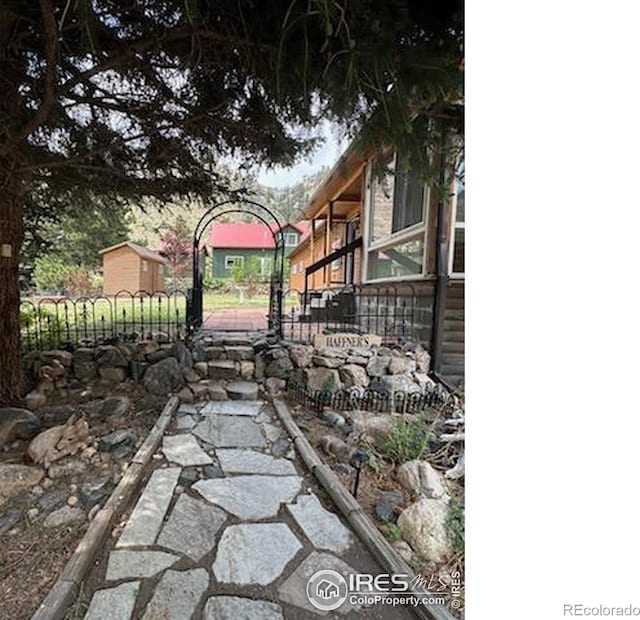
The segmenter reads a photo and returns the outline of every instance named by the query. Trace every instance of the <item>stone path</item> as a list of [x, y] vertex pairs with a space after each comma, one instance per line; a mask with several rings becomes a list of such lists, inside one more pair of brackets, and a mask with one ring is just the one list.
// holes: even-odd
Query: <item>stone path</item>
[[346, 603], [334, 612], [319, 612], [307, 601], [306, 580], [319, 569], [333, 569], [345, 575], [350, 572], [384, 573], [340, 517], [324, 506], [311, 476], [304, 471], [271, 406], [258, 401], [214, 401], [197, 405], [181, 405], [172, 432], [164, 437], [161, 447], [163, 458], [154, 460], [156, 466], [122, 530], [86, 583], [93, 592], [85, 619], [92, 620], [161, 620], [301, 620], [315, 617], [401, 619], [413, 617], [407, 609], [377, 606], [365, 610]]

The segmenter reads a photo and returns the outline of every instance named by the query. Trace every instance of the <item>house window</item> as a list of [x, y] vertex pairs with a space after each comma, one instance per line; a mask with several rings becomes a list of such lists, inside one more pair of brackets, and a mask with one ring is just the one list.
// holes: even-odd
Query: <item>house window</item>
[[449, 272], [452, 277], [460, 277], [464, 276], [465, 270], [464, 258], [465, 234], [465, 193], [464, 170], [464, 160], [463, 158], [457, 167], [453, 185], [452, 200], [452, 219], [451, 240], [449, 252]]
[[285, 236], [285, 246], [288, 247], [292, 247], [297, 245], [298, 243], [298, 235], [295, 233], [287, 233], [283, 236]]
[[396, 277], [421, 275], [423, 271], [424, 243], [424, 235], [407, 241], [402, 241], [379, 250], [369, 251], [368, 276], [369, 280]]
[[417, 277], [424, 275], [425, 263], [426, 207], [428, 200], [428, 189], [417, 172], [397, 170], [395, 155], [390, 161], [388, 173], [383, 179], [373, 178], [369, 169], [370, 187], [367, 197], [369, 204], [369, 234], [367, 246], [367, 264], [366, 275], [368, 280], [375, 280], [392, 278]]
[[244, 265], [244, 257], [240, 256], [225, 256], [225, 269], [229, 270], [233, 268], [236, 264], [240, 265]]
[[265, 276], [271, 275], [272, 269], [272, 262], [271, 258], [267, 257], [260, 257], [260, 275]]
[[390, 160], [387, 174], [381, 179], [372, 179], [371, 201], [370, 240], [371, 244], [382, 242], [394, 235], [415, 226], [421, 226], [424, 222], [425, 186], [417, 172], [396, 170], [396, 156]]
[[147, 261], [143, 259], [142, 262], [142, 270], [143, 272], [147, 272], [148, 270], [148, 263]]
[[[337, 271], [342, 267], [343, 257], [342, 257], [332, 261], [331, 266], [332, 271]], [[340, 240], [335, 240], [332, 244], [331, 248], [332, 252], [336, 251], [341, 248], [342, 244]]]

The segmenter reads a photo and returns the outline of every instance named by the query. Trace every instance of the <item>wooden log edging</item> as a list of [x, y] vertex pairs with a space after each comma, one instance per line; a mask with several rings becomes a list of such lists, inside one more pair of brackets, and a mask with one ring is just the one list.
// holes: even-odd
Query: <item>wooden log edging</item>
[[147, 437], [130, 463], [122, 478], [101, 510], [98, 511], [65, 567], [53, 586], [30, 620], [63, 620], [71, 604], [77, 597], [80, 586], [86, 576], [99, 549], [102, 545], [114, 521], [123, 511], [139, 487], [148, 464], [160, 443], [162, 437], [180, 403], [176, 396], [172, 396], [166, 404]]
[[[273, 398], [273, 405], [280, 420], [289, 434], [296, 449], [300, 454], [307, 467], [314, 475], [331, 497], [360, 539], [386, 570], [393, 574], [407, 574], [411, 580], [417, 576], [412, 569], [399, 555], [369, 518], [352, 494], [344, 487], [335, 473], [325, 464], [294, 421], [285, 402], [279, 398]], [[410, 607], [414, 614], [423, 620], [455, 620], [447, 608], [441, 605], [421, 605]], [[415, 589], [412, 593], [418, 597], [429, 598], [437, 596], [425, 589]]]

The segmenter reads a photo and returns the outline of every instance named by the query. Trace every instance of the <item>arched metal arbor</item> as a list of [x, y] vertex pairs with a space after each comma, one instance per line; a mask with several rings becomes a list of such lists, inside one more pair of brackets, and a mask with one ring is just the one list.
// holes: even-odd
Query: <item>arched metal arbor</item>
[[201, 327], [203, 319], [203, 285], [204, 257], [201, 252], [200, 247], [202, 236], [216, 218], [232, 213], [250, 214], [259, 220], [268, 228], [274, 239], [273, 267], [271, 272], [268, 323], [269, 329], [274, 330], [278, 336], [282, 336], [282, 304], [285, 249], [282, 225], [277, 216], [269, 209], [263, 205], [247, 199], [241, 200], [229, 200], [218, 203], [210, 207], [200, 219], [194, 231], [192, 249], [193, 271], [193, 283], [188, 296], [187, 311], [189, 327], [191, 330]]

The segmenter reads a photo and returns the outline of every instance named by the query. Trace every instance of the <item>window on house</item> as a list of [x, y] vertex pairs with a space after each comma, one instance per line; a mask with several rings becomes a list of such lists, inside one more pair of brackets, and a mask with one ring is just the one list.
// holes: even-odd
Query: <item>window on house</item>
[[[333, 261], [332, 260], [331, 267], [332, 271], [338, 271], [342, 266], [344, 256]], [[331, 253], [341, 248], [342, 244], [341, 240], [333, 240], [331, 247]]]
[[393, 235], [424, 222], [425, 186], [417, 172], [396, 170], [396, 156], [389, 161], [388, 173], [381, 179], [376, 178], [372, 179], [371, 206], [370, 243], [382, 242]]
[[148, 270], [148, 263], [147, 261], [143, 259], [142, 262], [142, 270], [143, 272], [147, 272]]
[[244, 257], [240, 256], [226, 256], [225, 259], [225, 269], [229, 270], [233, 268], [235, 264], [243, 265], [244, 261]]
[[389, 172], [382, 180], [371, 177], [369, 196], [369, 235], [367, 251], [367, 280], [424, 275], [425, 266], [424, 251], [426, 224], [426, 208], [428, 192], [418, 172], [397, 170], [395, 156], [390, 161]]
[[298, 235], [295, 233], [286, 233], [285, 236], [285, 246], [288, 247], [296, 246], [298, 242]]
[[272, 261], [270, 257], [260, 257], [260, 275], [265, 276], [271, 275], [272, 269]]
[[368, 279], [372, 280], [384, 278], [419, 275], [423, 273], [424, 241], [424, 236], [388, 246], [383, 249], [370, 251], [368, 263]]
[[450, 246], [449, 267], [449, 273], [453, 276], [463, 276], [465, 272], [464, 248], [465, 244], [465, 196], [464, 167], [464, 159], [462, 159], [457, 168], [454, 183], [453, 193], [451, 242]]

